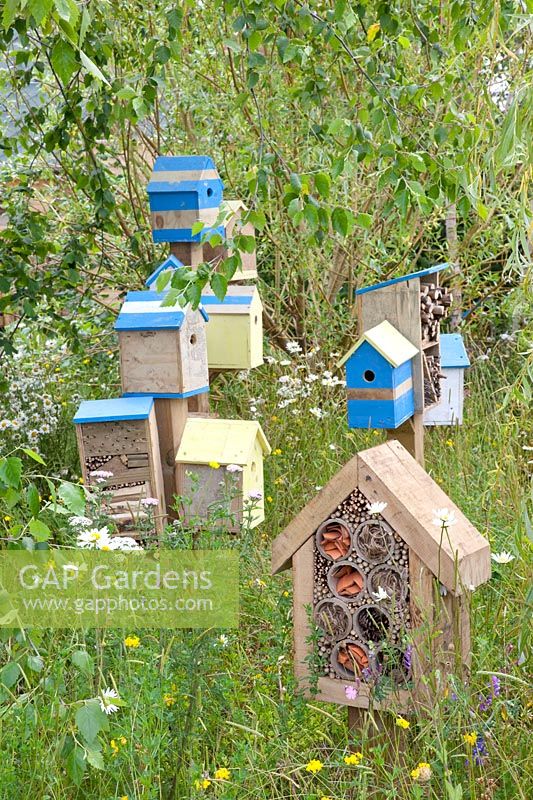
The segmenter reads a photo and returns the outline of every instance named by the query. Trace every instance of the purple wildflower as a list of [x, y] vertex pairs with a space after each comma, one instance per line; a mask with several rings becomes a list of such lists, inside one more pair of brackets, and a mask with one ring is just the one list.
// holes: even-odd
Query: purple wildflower
[[358, 697], [360, 685], [360, 681], [357, 677], [353, 685], [347, 686], [345, 688], [345, 694], [348, 700], [354, 700]]
[[403, 655], [403, 666], [408, 673], [411, 669], [412, 659], [412, 645], [408, 645]]
[[492, 696], [489, 695], [486, 699], [481, 693], [479, 696], [479, 711], [482, 713], [488, 711], [492, 704]]
[[476, 765], [481, 766], [483, 765], [484, 759], [488, 756], [488, 752], [486, 746], [484, 738], [479, 732], [477, 736], [476, 742], [473, 748], [472, 752]]
[[492, 695], [493, 697], [497, 697], [500, 695], [501, 691], [501, 686], [499, 678], [495, 675], [491, 676], [492, 691]]

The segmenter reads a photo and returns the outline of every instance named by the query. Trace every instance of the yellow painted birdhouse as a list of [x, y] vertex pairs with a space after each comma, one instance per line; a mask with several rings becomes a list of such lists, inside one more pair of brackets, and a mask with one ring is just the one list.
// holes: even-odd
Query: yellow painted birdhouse
[[219, 515], [222, 510], [232, 518], [221, 523], [227, 529], [237, 531], [244, 522], [254, 528], [264, 520], [263, 456], [270, 453], [270, 447], [259, 423], [255, 421], [214, 419], [210, 418], [189, 418], [186, 423], [176, 460], [177, 483], [181, 494], [189, 498], [189, 503], [184, 509], [184, 517], [189, 520], [194, 517], [207, 518]]
[[206, 326], [208, 361], [209, 369], [232, 369], [243, 370], [260, 366], [263, 362], [263, 336], [262, 315], [263, 309], [259, 292], [256, 286], [229, 285], [223, 301], [219, 300], [210, 289], [202, 292], [202, 304], [210, 318]]

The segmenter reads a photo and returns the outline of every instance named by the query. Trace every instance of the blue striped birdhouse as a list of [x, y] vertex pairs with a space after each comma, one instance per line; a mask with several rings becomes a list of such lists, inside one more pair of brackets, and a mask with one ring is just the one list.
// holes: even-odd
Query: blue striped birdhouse
[[[224, 234], [224, 226], [214, 227], [223, 197], [223, 184], [211, 158], [204, 156], [159, 156], [156, 160], [147, 189], [151, 214], [153, 238], [155, 242], [199, 242], [206, 232]], [[204, 228], [193, 235], [192, 228], [196, 222], [204, 222]]]
[[370, 428], [393, 429], [397, 428], [414, 414], [413, 369], [412, 359], [418, 354], [418, 349], [402, 335], [387, 320], [366, 331], [350, 351], [344, 357], [338, 365], [345, 365], [348, 413], [348, 424], [350, 428]]

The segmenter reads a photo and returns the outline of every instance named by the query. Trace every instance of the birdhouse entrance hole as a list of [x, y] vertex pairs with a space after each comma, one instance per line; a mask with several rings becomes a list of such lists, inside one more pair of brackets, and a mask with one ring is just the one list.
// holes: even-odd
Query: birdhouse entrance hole
[[368, 369], [366, 369], [363, 376], [365, 380], [366, 381], [370, 383], [374, 381], [376, 376], [373, 370]]
[[190, 344], [192, 345], [196, 344], [197, 340], [197, 338], [196, 334], [192, 334], [190, 337]]

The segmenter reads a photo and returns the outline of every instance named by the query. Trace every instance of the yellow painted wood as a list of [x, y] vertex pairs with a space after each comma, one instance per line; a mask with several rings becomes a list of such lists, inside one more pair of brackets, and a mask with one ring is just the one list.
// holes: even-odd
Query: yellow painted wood
[[204, 467], [216, 461], [222, 469], [231, 463], [242, 467], [242, 493], [241, 502], [242, 512], [246, 517], [246, 505], [251, 491], [261, 492], [261, 498], [255, 502], [251, 523], [252, 528], [264, 520], [264, 504], [263, 457], [270, 452], [270, 447], [258, 422], [239, 420], [225, 420], [209, 418], [189, 418], [186, 423], [176, 460], [181, 470], [184, 466], [194, 472], [194, 465]]
[[208, 365], [210, 369], [249, 369], [259, 366], [263, 363], [263, 343], [262, 304], [257, 288], [252, 286], [228, 286], [228, 296], [237, 295], [252, 295], [252, 300], [249, 306], [230, 306], [226, 308], [206, 305], [206, 309], [209, 315], [209, 321], [206, 326], [207, 340]]
[[378, 325], [366, 331], [347, 354], [338, 362], [341, 367], [362, 345], [366, 341], [376, 350], [395, 368], [418, 355], [419, 350], [407, 339], [386, 319]]

